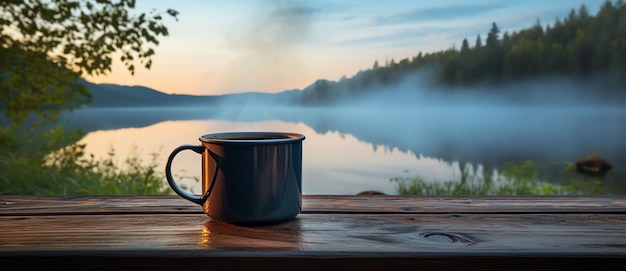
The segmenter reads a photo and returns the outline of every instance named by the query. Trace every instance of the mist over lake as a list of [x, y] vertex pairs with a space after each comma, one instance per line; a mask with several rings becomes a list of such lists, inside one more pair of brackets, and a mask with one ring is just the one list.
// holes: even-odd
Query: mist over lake
[[[390, 84], [375, 83], [356, 89], [349, 79], [339, 82], [319, 80], [303, 90], [289, 90], [277, 94], [259, 93], [207, 96], [177, 95], [165, 94], [148, 88], [111, 85], [91, 85], [95, 101], [71, 114], [63, 114], [60, 121], [69, 128], [81, 128], [88, 134], [81, 140], [96, 157], [104, 157], [112, 147], [122, 160], [134, 147], [144, 161], [149, 161], [155, 153], [161, 169], [172, 150], [182, 144], [199, 144], [198, 138], [204, 134], [243, 131], [269, 131], [302, 133], [306, 136], [303, 146], [303, 194], [355, 194], [365, 190], [376, 190], [389, 194], [398, 194], [397, 184], [389, 179], [418, 177], [429, 183], [461, 179], [465, 171], [482, 175], [501, 172], [510, 163], [519, 163], [530, 160], [539, 165], [552, 165], [554, 174], [539, 177], [541, 181], [558, 184], [564, 163], [574, 164], [580, 158], [599, 156], [609, 161], [614, 169], [608, 178], [582, 180], [591, 183], [600, 181], [605, 193], [626, 193], [625, 151], [626, 119], [625, 96], [607, 87], [605, 77], [599, 76], [576, 80], [557, 76], [498, 84], [474, 84], [470, 86], [452, 86], [433, 83], [427, 70], [397, 78]], [[193, 192], [200, 192], [200, 157], [191, 152], [180, 154], [172, 169]], [[363, 80], [367, 75], [356, 75], [353, 80]]]
[[[419, 175], [429, 182], [457, 179], [466, 166], [474, 170], [501, 168], [506, 162], [532, 160], [538, 163], [573, 162], [584, 156], [598, 155], [612, 162], [615, 176], [623, 176], [625, 141], [623, 123], [626, 123], [626, 109], [617, 105], [579, 104], [560, 104], [446, 103], [431, 104], [427, 106], [390, 105], [384, 106], [347, 106], [317, 107], [257, 106], [112, 108], [85, 108], [64, 116], [62, 121], [70, 127], [82, 127], [87, 134], [82, 141], [88, 145], [87, 151], [103, 157], [111, 146], [122, 156], [134, 145], [146, 161], [152, 153], [158, 153], [162, 166], [173, 148], [183, 144], [199, 144], [198, 137], [210, 133], [237, 131], [277, 131], [303, 133], [306, 137], [303, 146], [303, 194], [354, 194], [364, 190], [377, 190], [390, 194], [397, 194], [395, 184], [388, 179], [395, 177]], [[200, 157], [190, 152], [176, 159], [174, 171], [184, 178], [193, 192], [201, 191], [200, 183], [192, 181], [193, 177], [200, 177]]]

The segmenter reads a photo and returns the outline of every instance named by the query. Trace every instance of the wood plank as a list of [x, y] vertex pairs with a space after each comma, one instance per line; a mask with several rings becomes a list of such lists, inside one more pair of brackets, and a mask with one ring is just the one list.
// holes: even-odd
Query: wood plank
[[188, 214], [199, 214], [203, 212], [201, 207], [178, 196], [65, 196], [39, 196], [17, 195], [4, 195], [0, 197], [0, 216], [5, 215], [23, 214], [24, 215], [52, 215], [81, 214], [163, 214], [169, 213]]
[[326, 213], [330, 212], [353, 213], [414, 213], [418, 214], [457, 213], [585, 213], [589, 212], [596, 213], [626, 213], [626, 195], [594, 196], [592, 196], [345, 196], [305, 196], [304, 207], [308, 212], [319, 212]]
[[[303, 214], [320, 213], [405, 213], [424, 214], [455, 213], [626, 213], [626, 195], [608, 196], [491, 196], [472, 197], [454, 196], [379, 196], [305, 195], [303, 199]], [[200, 207], [177, 196], [39, 196], [24, 196], [2, 195], [0, 199], [0, 216], [13, 215], [58, 215], [81, 214], [116, 214], [120, 213], [137, 214], [199, 214], [203, 212]]]
[[142, 252], [156, 255], [183, 252], [187, 255], [204, 255], [211, 251], [230, 256], [240, 256], [237, 251], [245, 251], [246, 255], [268, 255], [263, 251], [288, 251], [287, 255], [300, 254], [310, 256], [332, 253], [347, 254], [408, 253], [419, 254], [423, 253], [502, 256], [542, 254], [553, 255], [607, 255], [626, 256], [626, 214], [618, 214], [400, 214], [384, 216], [373, 214], [338, 214], [332, 215], [306, 214], [300, 215], [294, 220], [279, 224], [253, 227], [233, 225], [212, 220], [204, 215], [108, 215], [56, 216], [0, 216], [0, 247], [4, 256], [9, 252], [71, 251], [89, 254], [100, 251], [109, 253]]
[[12, 196], [2, 195], [0, 199], [0, 259], [3, 269], [113, 269], [190, 270], [210, 268], [214, 270], [317, 269], [341, 270], [350, 269], [377, 270], [403, 269], [438, 270], [446, 269], [557, 270], [586, 269], [601, 270], [626, 266], [626, 196], [432, 197], [397, 196], [330, 196], [304, 195], [304, 213], [294, 220], [279, 224], [255, 227], [238, 226], [214, 221], [203, 214], [198, 206], [176, 196], [68, 197]]
[[253, 227], [238, 226], [214, 221], [201, 214], [123, 214], [115, 215], [3, 216], [0, 220], [0, 261], [7, 270], [20, 269], [80, 268], [133, 269], [196, 269], [200, 267], [213, 269], [258, 270], [283, 268], [308, 270], [317, 269], [402, 269], [439, 270], [443, 268], [468, 270], [485, 268], [512, 270], [535, 269], [540, 270], [553, 269], [608, 268], [616, 265], [626, 266], [626, 214], [398, 214], [382, 216], [378, 214], [302, 214], [295, 219], [281, 224]]

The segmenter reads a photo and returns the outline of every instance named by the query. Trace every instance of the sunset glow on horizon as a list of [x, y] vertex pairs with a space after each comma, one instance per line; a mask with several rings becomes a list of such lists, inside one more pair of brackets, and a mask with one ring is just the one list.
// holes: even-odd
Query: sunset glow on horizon
[[556, 18], [563, 19], [573, 10], [584, 4], [593, 15], [605, 0], [519, 1], [480, 0], [469, 2], [459, 0], [421, 1], [365, 1], [361, 0], [331, 1], [327, 0], [313, 1], [212, 1], [190, 0], [175, 2], [163, 0], [137, 1], [137, 12], [164, 11], [170, 8], [180, 12], [177, 20], [164, 16], [170, 35], [160, 39], [151, 70], [139, 68], [133, 77], [119, 61], [114, 61], [113, 71], [106, 76], [86, 77], [89, 82], [146, 86], [166, 93], [204, 95], [250, 92], [277, 92], [293, 89], [302, 89], [319, 79], [338, 80], [343, 76], [350, 77], [359, 71], [370, 68], [375, 60], [382, 64], [393, 59], [397, 61], [415, 56], [420, 52], [433, 52], [459, 46], [465, 37], [473, 47], [477, 34], [485, 39], [493, 21], [497, 24], [502, 34], [530, 27], [538, 20], [544, 25], [553, 24]]

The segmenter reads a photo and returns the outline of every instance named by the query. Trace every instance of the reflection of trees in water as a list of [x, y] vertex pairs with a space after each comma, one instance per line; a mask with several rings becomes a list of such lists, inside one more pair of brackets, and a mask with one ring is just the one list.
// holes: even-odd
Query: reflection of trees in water
[[169, 120], [222, 120], [252, 122], [275, 120], [290, 122], [302, 122], [321, 134], [333, 131], [354, 136], [361, 141], [383, 146], [430, 157], [435, 157], [451, 162], [457, 161], [464, 168], [465, 164], [480, 165], [487, 169], [502, 169], [506, 162], [531, 160], [539, 164], [573, 162], [582, 156], [599, 155], [609, 160], [619, 175], [624, 161], [620, 158], [621, 150], [626, 150], [626, 141], [622, 140], [624, 132], [620, 124], [624, 122], [626, 114], [623, 110], [576, 110], [569, 108], [556, 110], [548, 108], [508, 109], [495, 107], [490, 109], [477, 109], [433, 108], [424, 110], [404, 109], [369, 109], [305, 108], [251, 108], [243, 110], [239, 108], [205, 108], [93, 109], [79, 110], [65, 118], [70, 127], [82, 127], [85, 132], [132, 127], [143, 127]]
[[66, 125], [69, 128], [80, 128], [86, 133], [98, 130], [112, 130], [126, 128], [138, 128], [145, 127], [165, 121], [179, 120], [183, 121], [188, 120], [202, 120], [211, 119], [211, 115], [218, 109], [207, 108], [190, 108], [167, 107], [161, 108], [95, 108], [81, 109], [71, 113], [64, 113], [59, 119], [59, 123]]

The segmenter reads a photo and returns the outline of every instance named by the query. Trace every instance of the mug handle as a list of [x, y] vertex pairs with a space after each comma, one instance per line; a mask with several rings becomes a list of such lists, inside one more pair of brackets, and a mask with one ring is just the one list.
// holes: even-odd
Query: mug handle
[[165, 169], [166, 173], [166, 177], [169, 184], [172, 189], [180, 196], [196, 204], [201, 205], [208, 199], [209, 193], [205, 193], [202, 197], [190, 194], [179, 187], [173, 178], [171, 170], [171, 166], [174, 158], [178, 153], [184, 150], [192, 150], [198, 154], [202, 154], [205, 149], [202, 145], [182, 145], [173, 150], [168, 159], [167, 164]]

